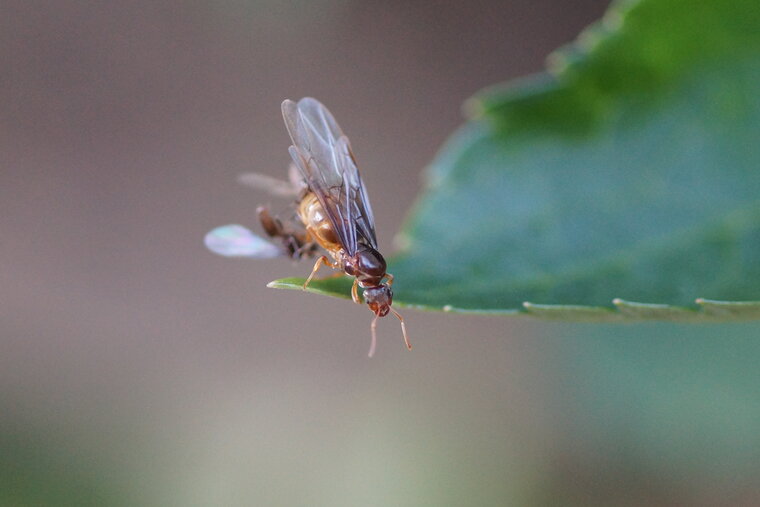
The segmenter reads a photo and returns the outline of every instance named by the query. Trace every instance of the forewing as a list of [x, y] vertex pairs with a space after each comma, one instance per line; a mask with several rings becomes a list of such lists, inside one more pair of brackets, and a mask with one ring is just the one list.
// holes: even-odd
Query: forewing
[[337, 150], [339, 154], [338, 161], [339, 170], [343, 173], [348, 183], [349, 193], [348, 204], [352, 210], [351, 215], [358, 231], [359, 235], [363, 236], [370, 246], [377, 249], [377, 242], [375, 230], [374, 218], [365, 185], [363, 183], [359, 172], [351, 149], [349, 140], [346, 136], [342, 136], [337, 143]]
[[323, 105], [313, 98], [303, 98], [297, 103], [287, 100], [282, 103], [283, 116], [293, 144], [289, 151], [296, 165], [310, 189], [318, 198], [330, 220], [344, 248], [349, 255], [353, 255], [357, 248], [357, 231], [375, 248], [376, 244], [372, 214], [348, 141], [332, 115]]
[[334, 145], [343, 134], [335, 119], [326, 107], [314, 98], [306, 97], [296, 102], [286, 99], [282, 104], [283, 117], [294, 145], [307, 149], [315, 155], [321, 155], [328, 156], [332, 150]]
[[204, 242], [207, 248], [216, 254], [228, 257], [269, 258], [273, 258], [285, 255], [284, 249], [278, 247], [257, 235], [241, 225], [232, 224], [215, 228], [205, 235]]

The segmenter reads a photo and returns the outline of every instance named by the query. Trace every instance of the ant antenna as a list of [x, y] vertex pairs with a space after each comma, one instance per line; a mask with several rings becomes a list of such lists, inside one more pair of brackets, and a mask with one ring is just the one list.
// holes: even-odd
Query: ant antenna
[[379, 316], [376, 314], [371, 324], [371, 343], [368, 355], [369, 358], [372, 358], [374, 355], [376, 347], [376, 329], [377, 321]]
[[[379, 316], [375, 314], [375, 318], [372, 320], [371, 327], [371, 343], [368, 355], [368, 357], [373, 358], [376, 348], [376, 329], [377, 323]], [[412, 350], [412, 347], [408, 339], [408, 336], [404, 319], [399, 313], [392, 308], [389, 309], [397, 317], [400, 322], [402, 330], [404, 341], [408, 350]]]
[[412, 350], [412, 347], [409, 341], [404, 319], [399, 313], [392, 308], [390, 308], [391, 312], [397, 317], [400, 322], [402, 330], [404, 341], [408, 350]]

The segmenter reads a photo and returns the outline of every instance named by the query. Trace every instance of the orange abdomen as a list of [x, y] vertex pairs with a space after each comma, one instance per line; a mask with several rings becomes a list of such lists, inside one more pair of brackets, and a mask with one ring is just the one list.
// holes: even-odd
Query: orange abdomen
[[298, 208], [298, 214], [311, 238], [337, 259], [336, 255], [342, 248], [337, 235], [330, 220], [327, 216], [321, 204], [314, 193], [309, 192], [301, 201]]

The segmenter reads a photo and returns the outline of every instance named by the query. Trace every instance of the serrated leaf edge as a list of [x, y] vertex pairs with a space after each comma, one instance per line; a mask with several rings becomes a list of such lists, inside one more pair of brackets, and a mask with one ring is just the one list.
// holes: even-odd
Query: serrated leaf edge
[[[503, 316], [527, 316], [547, 320], [570, 322], [608, 322], [612, 323], [643, 322], [715, 323], [733, 321], [745, 321], [760, 320], [760, 301], [727, 301], [697, 298], [694, 307], [688, 307], [631, 301], [615, 298], [612, 302], [612, 306], [564, 305], [539, 304], [525, 301], [521, 308], [507, 309], [472, 309], [455, 307], [451, 305], [436, 306], [404, 303], [401, 299], [393, 303], [399, 307], [424, 311], [439, 312], [455, 314]], [[321, 289], [317, 285], [308, 287], [304, 290], [302, 286], [304, 278], [286, 278], [272, 281], [266, 287], [279, 289], [302, 290], [310, 293], [346, 299], [350, 299], [350, 293], [343, 294]]]

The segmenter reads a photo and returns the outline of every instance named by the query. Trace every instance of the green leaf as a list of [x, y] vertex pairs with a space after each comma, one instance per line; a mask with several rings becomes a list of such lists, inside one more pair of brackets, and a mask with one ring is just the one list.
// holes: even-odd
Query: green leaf
[[[402, 251], [389, 261], [396, 304], [427, 309], [481, 313], [523, 313], [553, 319], [597, 321], [646, 320], [713, 321], [760, 318], [760, 287], [760, 10], [756, 0], [718, 1], [644, 0], [614, 4], [601, 22], [582, 33], [575, 45], [551, 55], [549, 72], [515, 84], [488, 89], [467, 102], [473, 118], [449, 140], [427, 171], [427, 186], [401, 232]], [[350, 279], [315, 282], [309, 290], [348, 297]], [[276, 288], [301, 288], [302, 279], [272, 282]]]

